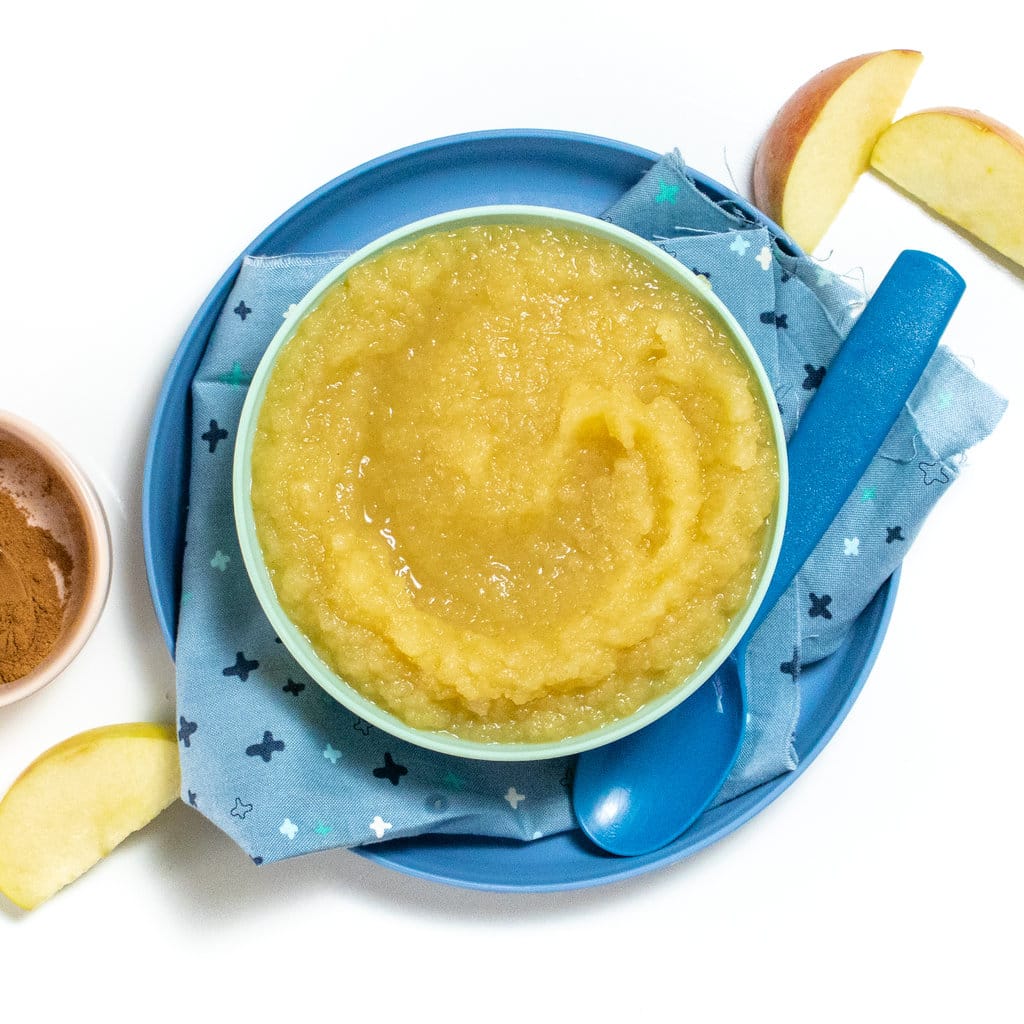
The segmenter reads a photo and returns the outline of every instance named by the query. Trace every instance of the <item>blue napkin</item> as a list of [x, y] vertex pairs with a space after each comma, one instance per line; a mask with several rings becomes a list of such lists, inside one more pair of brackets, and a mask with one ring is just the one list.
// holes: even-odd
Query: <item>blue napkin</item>
[[[343, 257], [344, 253], [247, 258], [220, 316], [193, 384], [192, 466], [177, 657], [177, 685], [183, 799], [213, 820], [259, 864], [337, 846], [353, 846], [427, 833], [460, 833], [528, 840], [575, 827], [570, 805], [571, 759], [513, 764], [470, 761], [421, 750], [377, 730], [335, 703], [299, 669], [264, 618], [240, 558], [231, 505], [231, 461], [236, 427], [250, 376], [290, 306]], [[797, 767], [792, 738], [799, 712], [801, 667], [830, 654], [912, 543], [933, 504], [958, 475], [959, 456], [993, 429], [1006, 404], [944, 348], [939, 350], [875, 460], [824, 539], [747, 649], [750, 714], [746, 743], [719, 803]], [[743, 325], [767, 370], [790, 435], [865, 300], [856, 288], [814, 262], [782, 254], [766, 231], [732, 204], [712, 202], [694, 187], [678, 154], [667, 154], [604, 217], [654, 241], [701, 276]]]

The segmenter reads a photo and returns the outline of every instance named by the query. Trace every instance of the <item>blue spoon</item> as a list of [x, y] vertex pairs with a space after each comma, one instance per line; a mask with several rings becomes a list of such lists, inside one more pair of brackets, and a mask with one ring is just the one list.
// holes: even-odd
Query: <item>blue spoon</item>
[[789, 483], [788, 514], [780, 553], [772, 580], [751, 624], [722, 668], [687, 700], [646, 727], [616, 742], [578, 755], [572, 804], [580, 827], [599, 847], [618, 855], [640, 855], [658, 850], [682, 834], [710, 804], [732, 770], [743, 740], [746, 717], [744, 666], [748, 643], [833, 521], [892, 427], [934, 351], [965, 288], [962, 278], [947, 263], [927, 253], [907, 250], [898, 257], [849, 334], [788, 445]]

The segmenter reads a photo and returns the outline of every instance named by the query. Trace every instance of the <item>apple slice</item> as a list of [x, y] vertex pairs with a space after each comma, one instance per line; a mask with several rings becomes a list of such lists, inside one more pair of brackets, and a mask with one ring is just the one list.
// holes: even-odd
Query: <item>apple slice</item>
[[896, 122], [879, 137], [871, 157], [872, 168], [928, 207], [1018, 264], [1024, 266], [1024, 139], [1007, 126], [979, 112], [950, 106], [919, 111]]
[[754, 203], [781, 226], [803, 250], [813, 252], [863, 172], [868, 169], [870, 154], [880, 134], [889, 126], [923, 57], [918, 50], [889, 50], [853, 57], [826, 69], [807, 82], [781, 108], [762, 141], [756, 154], [753, 175]]
[[18, 777], [0, 804], [0, 890], [21, 908], [31, 910], [85, 872], [131, 833], [148, 823], [180, 794], [180, 780], [176, 734], [171, 726], [148, 723], [129, 723], [99, 728], [74, 736], [43, 753]]

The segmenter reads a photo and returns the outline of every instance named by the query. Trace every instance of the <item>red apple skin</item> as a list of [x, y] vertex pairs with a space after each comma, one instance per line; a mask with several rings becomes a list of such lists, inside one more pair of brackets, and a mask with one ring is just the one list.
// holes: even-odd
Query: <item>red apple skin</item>
[[821, 71], [797, 90], [778, 112], [758, 148], [753, 169], [753, 197], [755, 205], [774, 221], [780, 222], [784, 192], [789, 173], [799, 148], [827, 102], [843, 83], [864, 64], [886, 52], [920, 55], [919, 51], [909, 50], [873, 52], [849, 58]]

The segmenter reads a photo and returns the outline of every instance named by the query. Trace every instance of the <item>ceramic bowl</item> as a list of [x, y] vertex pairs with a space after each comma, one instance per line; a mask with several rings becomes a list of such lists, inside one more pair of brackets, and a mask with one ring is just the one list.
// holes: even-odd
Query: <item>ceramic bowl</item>
[[[643, 727], [681, 703], [714, 673], [742, 637], [759, 604], [773, 572], [783, 532], [787, 492], [786, 447], [777, 408], [768, 378], [747, 336], [726, 308], [691, 271], [653, 244], [617, 226], [583, 214], [551, 208], [508, 205], [459, 210], [420, 220], [387, 234], [356, 252], [324, 277], [296, 305], [273, 338], [254, 375], [240, 418], [234, 454], [233, 473], [234, 515], [244, 563], [260, 603], [281, 641], [315, 682], [360, 718], [407, 742], [450, 755], [495, 761], [525, 761], [565, 756], [610, 743]], [[759, 580], [741, 614], [737, 615], [719, 646], [679, 685], [625, 717], [595, 730], [556, 741], [539, 743], [470, 741], [447, 733], [416, 729], [374, 703], [337, 675], [322, 659], [280, 605], [258, 544], [251, 499], [251, 455], [258, 416], [277, 356], [291, 338], [303, 317], [316, 307], [327, 290], [360, 263], [388, 248], [442, 228], [451, 229], [488, 222], [538, 224], [579, 230], [612, 240], [636, 253], [684, 287], [720, 316], [737, 348], [749, 364], [769, 410], [778, 459], [780, 490], [759, 573]]]
[[56, 441], [32, 423], [0, 409], [0, 484], [29, 515], [30, 521], [46, 529], [66, 548], [74, 564], [69, 578], [59, 581], [65, 589], [66, 601], [60, 633], [48, 656], [26, 675], [9, 683], [0, 683], [0, 706], [8, 705], [41, 689], [67, 668], [85, 644], [96, 625], [106, 601], [111, 575], [111, 541], [103, 508], [89, 480]]

